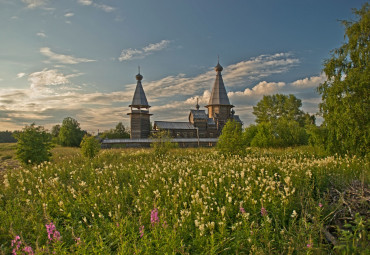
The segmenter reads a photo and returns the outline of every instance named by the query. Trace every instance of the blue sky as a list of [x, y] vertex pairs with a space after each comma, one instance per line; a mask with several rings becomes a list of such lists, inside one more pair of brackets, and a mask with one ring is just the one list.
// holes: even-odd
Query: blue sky
[[128, 106], [132, 100], [139, 64], [143, 77], [143, 86], [151, 106], [152, 120], [187, 121], [189, 109], [194, 108], [198, 96], [201, 106], [206, 106], [216, 74], [213, 68], [217, 63], [217, 56], [220, 55], [220, 64], [224, 67], [223, 76], [230, 100], [246, 126], [254, 122], [252, 108], [263, 96], [278, 93], [294, 94], [303, 101], [303, 110], [312, 114], [317, 113], [320, 96], [315, 92], [317, 86], [326, 79], [321, 73], [324, 60], [330, 57], [330, 51], [340, 46], [344, 41], [344, 29], [338, 20], [350, 20], [354, 18], [351, 8], [360, 8], [366, 1], [356, 0], [200, 0], [55, 0], [0, 0], [0, 130], [16, 130], [34, 122], [49, 129], [69, 116], [77, 119], [83, 129], [93, 132], [112, 128], [120, 121], [129, 126]]

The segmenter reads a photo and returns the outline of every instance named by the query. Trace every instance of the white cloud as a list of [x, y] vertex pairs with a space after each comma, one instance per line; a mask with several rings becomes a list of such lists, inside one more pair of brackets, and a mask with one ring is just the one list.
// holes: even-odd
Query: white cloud
[[158, 43], [150, 44], [142, 49], [144, 50], [142, 51], [146, 52], [159, 51], [167, 47], [170, 42], [169, 40], [162, 40], [162, 41]]
[[22, 72], [17, 74], [17, 78], [21, 78], [25, 76], [27, 74]]
[[95, 2], [93, 6], [106, 12], [112, 12], [116, 9], [114, 7], [103, 4], [95, 4]]
[[248, 97], [255, 96], [260, 96], [272, 94], [277, 92], [278, 90], [286, 85], [284, 82], [269, 82], [264, 81], [260, 82], [251, 89], [247, 88], [243, 91], [231, 92], [227, 93], [230, 98], [237, 96], [250, 96]]
[[67, 13], [63, 16], [68, 17], [73, 17], [75, 14], [71, 12]]
[[94, 2], [91, 0], [78, 0], [78, 4], [79, 3], [83, 5], [90, 5]]
[[247, 81], [256, 81], [264, 78], [274, 74], [282, 73], [287, 71], [295, 65], [299, 64], [299, 60], [292, 57], [290, 53], [278, 53], [271, 55], [261, 55], [255, 58], [248, 60], [239, 62], [235, 64], [231, 65], [224, 69], [224, 74], [223, 76], [225, 80], [228, 80], [228, 86], [232, 87], [235, 86], [242, 86]]
[[27, 5], [27, 8], [31, 8], [30, 9], [45, 5], [48, 1], [49, 0], [23, 0], [21, 1]]
[[107, 5], [103, 4], [99, 4], [95, 3], [91, 0], [78, 0], [78, 3], [85, 6], [92, 6], [98, 9], [100, 9], [106, 12], [112, 12], [116, 9], [114, 7]]
[[41, 47], [40, 51], [43, 55], [49, 57], [50, 59], [51, 60], [59, 62], [65, 64], [75, 64], [87, 62], [94, 62], [95, 60], [88, 59], [82, 58], [78, 58], [71, 56], [67, 55], [59, 54], [52, 52], [50, 48], [46, 47], [42, 48]]
[[314, 76], [306, 78], [299, 80], [293, 82], [292, 85], [293, 86], [297, 88], [307, 88], [318, 87], [321, 83], [325, 82], [326, 78], [325, 74], [323, 73], [319, 76]]
[[167, 40], [162, 40], [161, 42], [157, 43], [150, 44], [146, 46], [139, 50], [137, 49], [133, 49], [131, 48], [122, 50], [121, 54], [119, 58], [119, 61], [124, 61], [134, 59], [139, 59], [149, 55], [153, 53], [154, 52], [162, 50], [166, 48], [167, 48], [171, 41]]
[[139, 50], [129, 48], [129, 49], [122, 50], [121, 54], [119, 58], [119, 59], [121, 62], [127, 60], [142, 58], [144, 57], [143, 52]]
[[36, 35], [40, 37], [45, 38], [47, 37], [45, 33], [41, 32], [37, 33]]
[[69, 83], [69, 78], [75, 77], [81, 75], [79, 74], [64, 75], [64, 74], [59, 72], [55, 69], [51, 69], [49, 70], [45, 68], [45, 69], [41, 70], [43, 71], [31, 73], [28, 77], [28, 81], [30, 82], [30, 87], [33, 89], [39, 89], [49, 85], [58, 85], [65, 84]]

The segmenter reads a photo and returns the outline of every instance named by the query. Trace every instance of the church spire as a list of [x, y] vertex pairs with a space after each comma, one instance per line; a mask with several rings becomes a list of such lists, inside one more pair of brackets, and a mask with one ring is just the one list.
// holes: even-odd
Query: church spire
[[229, 101], [222, 77], [221, 73], [223, 69], [218, 60], [218, 62], [215, 68], [216, 73], [217, 71], [216, 77], [212, 91], [210, 99], [208, 105], [231, 105]]
[[137, 68], [139, 69], [139, 73], [136, 76], [137, 84], [132, 102], [130, 106], [128, 107], [143, 108], [148, 108], [150, 107], [147, 100], [145, 93], [142, 86], [141, 81], [143, 78], [143, 77], [140, 73], [140, 66]]

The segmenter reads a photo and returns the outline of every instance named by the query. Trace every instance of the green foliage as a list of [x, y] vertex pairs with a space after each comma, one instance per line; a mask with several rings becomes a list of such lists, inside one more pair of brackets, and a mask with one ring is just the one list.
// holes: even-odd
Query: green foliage
[[272, 133], [272, 124], [269, 122], [262, 122], [257, 125], [257, 130], [256, 134], [250, 143], [252, 147], [260, 147], [262, 148], [273, 147], [275, 138], [273, 134]]
[[23, 130], [15, 135], [15, 137], [17, 140], [17, 149], [16, 154], [18, 159], [22, 162], [26, 164], [38, 164], [45, 161], [48, 161], [51, 155], [50, 150], [52, 147], [50, 134], [48, 134], [42, 126], [35, 126], [35, 124], [31, 124], [30, 126], [26, 126]]
[[284, 118], [288, 120], [293, 120], [298, 122], [302, 126], [304, 126], [305, 118], [306, 120], [305, 114], [300, 108], [302, 105], [302, 101], [291, 94], [289, 96], [281, 94], [276, 94], [272, 95], [265, 96], [261, 99], [253, 109], [253, 113], [256, 117], [256, 123], [269, 122], [273, 123], [280, 118]]
[[84, 136], [86, 132], [81, 130], [80, 125], [76, 120], [70, 117], [68, 117], [63, 120], [62, 125], [59, 132], [59, 140], [61, 145], [64, 146], [75, 147], [79, 147], [83, 137]]
[[126, 129], [122, 123], [123, 122], [119, 122], [116, 126], [115, 129], [111, 129], [108, 131], [103, 132], [100, 136], [103, 139], [125, 139], [130, 138], [130, 134]]
[[13, 133], [14, 132], [8, 131], [0, 131], [0, 143], [14, 143], [18, 141], [14, 138]]
[[315, 121], [315, 117], [303, 112], [300, 108], [302, 105], [301, 100], [292, 95], [275, 94], [270, 96], [264, 96], [257, 104], [254, 108], [253, 114], [256, 115], [257, 126], [252, 126], [246, 129], [244, 134], [247, 146], [264, 147], [287, 147], [291, 146], [304, 145], [308, 144], [309, 136], [305, 130], [306, 126], [314, 125]]
[[324, 125], [327, 129], [327, 142], [326, 147], [330, 152], [343, 154], [348, 153], [364, 155], [369, 153], [370, 143], [370, 95], [369, 91], [370, 77], [369, 59], [370, 53], [369, 38], [370, 30], [370, 4], [366, 2], [360, 10], [354, 10], [354, 13], [357, 17], [357, 21], [342, 21], [345, 28], [345, 35], [348, 40], [339, 48], [334, 50], [330, 59], [326, 60], [324, 66], [323, 70], [327, 77], [327, 81], [322, 84], [318, 87], [318, 91], [322, 96], [322, 104], [320, 104], [320, 110], [324, 119]]
[[343, 254], [370, 254], [369, 241], [369, 235], [368, 230], [370, 226], [368, 219], [364, 219], [357, 213], [353, 224], [347, 223], [343, 226], [348, 229], [339, 229], [339, 238], [340, 242], [333, 248]]
[[245, 152], [245, 144], [243, 139], [242, 130], [241, 124], [237, 122], [234, 120], [228, 120], [228, 121], [225, 125], [222, 130], [222, 132], [218, 139], [217, 145], [217, 149], [220, 153], [224, 154], [239, 155], [243, 155]]
[[251, 142], [256, 135], [258, 131], [258, 129], [256, 125], [251, 124], [251, 125], [246, 128], [245, 129], [243, 133], [243, 139], [246, 146], [251, 146]]
[[95, 137], [87, 135], [86, 134], [83, 138], [83, 139], [80, 146], [82, 155], [90, 159], [94, 158], [99, 152], [101, 147], [99, 142]]
[[159, 131], [152, 134], [152, 138], [154, 139], [154, 142], [150, 145], [154, 150], [155, 155], [160, 156], [162, 156], [166, 154], [173, 148], [175, 148], [179, 146], [175, 143], [173, 143], [170, 135], [168, 131], [162, 130], [164, 131]]
[[308, 135], [305, 128], [301, 127], [298, 122], [293, 120], [289, 120], [285, 118], [280, 118], [273, 122], [265, 122], [259, 123], [256, 127], [252, 127], [251, 130], [247, 129], [245, 130], [246, 136], [248, 131], [248, 139], [250, 142], [250, 146], [257, 147], [267, 148], [268, 147], [281, 147], [279, 148], [301, 145], [306, 145], [308, 142]]

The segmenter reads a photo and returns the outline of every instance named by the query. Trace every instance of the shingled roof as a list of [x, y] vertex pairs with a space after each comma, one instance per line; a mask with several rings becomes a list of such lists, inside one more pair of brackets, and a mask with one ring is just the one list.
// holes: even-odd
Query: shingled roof
[[141, 83], [143, 76], [139, 73], [137, 76], [136, 74], [137, 84], [132, 102], [130, 106], [129, 107], [145, 108], [149, 108], [150, 107], [147, 100], [146, 96]]
[[178, 129], [186, 130], [190, 130], [197, 129], [191, 123], [187, 122], [179, 122], [161, 121], [155, 121], [154, 123], [154, 127], [160, 129], [175, 129], [180, 130]]
[[215, 82], [212, 91], [210, 99], [208, 105], [231, 105], [229, 101], [222, 77], [221, 72], [223, 69], [219, 62], [215, 68], [216, 73], [217, 71]]

